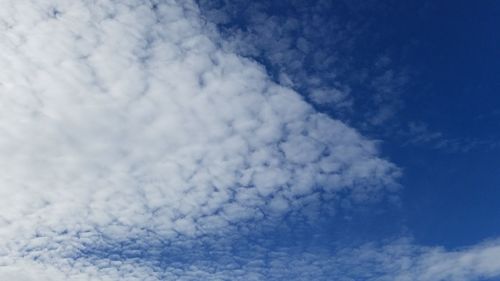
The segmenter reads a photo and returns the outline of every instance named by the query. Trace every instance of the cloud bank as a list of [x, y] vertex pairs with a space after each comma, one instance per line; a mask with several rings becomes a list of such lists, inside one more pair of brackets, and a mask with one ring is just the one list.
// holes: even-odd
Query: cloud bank
[[388, 190], [394, 190], [399, 170], [391, 163], [379, 157], [375, 143], [362, 137], [353, 129], [316, 111], [291, 89], [273, 83], [259, 64], [221, 49], [214, 26], [201, 20], [197, 6], [189, 1], [58, 1], [54, 0], [34, 1], [4, 1], [0, 13], [1, 43], [0, 104], [0, 236], [1, 274], [14, 280], [30, 280], [35, 276], [40, 280], [83, 280], [155, 280], [161, 277], [142, 258], [112, 257], [110, 251], [91, 257], [98, 245], [153, 238], [163, 243], [235, 231], [250, 232], [264, 221], [291, 215], [312, 217], [324, 211], [333, 212], [340, 200], [358, 203], [376, 200]]

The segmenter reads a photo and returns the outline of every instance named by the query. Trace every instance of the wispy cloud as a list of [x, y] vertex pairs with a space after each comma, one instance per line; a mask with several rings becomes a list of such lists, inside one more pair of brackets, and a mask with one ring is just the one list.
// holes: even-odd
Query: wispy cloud
[[387, 49], [377, 49], [377, 30], [373, 30], [373, 19], [365, 14], [383, 13], [385, 3], [381, 1], [365, 1], [361, 2], [343, 1], [289, 1], [286, 5], [280, 2], [258, 1], [211, 1], [199, 0], [203, 16], [218, 24], [226, 41], [226, 48], [243, 56], [251, 58], [263, 63], [274, 80], [291, 87], [300, 92], [314, 105], [330, 114], [368, 131], [385, 126], [389, 122], [394, 121], [394, 117], [403, 106], [402, 96], [410, 75], [408, 70], [393, 63]]
[[404, 140], [402, 144], [404, 146], [419, 146], [450, 153], [466, 153], [477, 149], [490, 150], [497, 149], [500, 145], [500, 141], [493, 139], [484, 139], [473, 137], [452, 137], [443, 133], [443, 132], [431, 130], [427, 124], [422, 122], [410, 122], [405, 130], [399, 131], [399, 136]]

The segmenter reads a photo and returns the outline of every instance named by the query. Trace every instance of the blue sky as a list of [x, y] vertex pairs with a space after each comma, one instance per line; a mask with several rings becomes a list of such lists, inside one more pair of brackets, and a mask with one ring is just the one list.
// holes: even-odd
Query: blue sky
[[[500, 6], [492, 0], [474, 4], [464, 1], [445, 2], [425, 1], [374, 1], [362, 2], [320, 1], [287, 3], [279, 2], [269, 4], [264, 1], [262, 10], [265, 16], [277, 18], [283, 21], [294, 19], [301, 21], [302, 28], [314, 25], [312, 17], [316, 16], [322, 19], [311, 46], [337, 58], [339, 67], [334, 65], [324, 69], [310, 64], [306, 59], [301, 66], [308, 73], [316, 74], [330, 84], [347, 82], [355, 99], [353, 111], [340, 117], [367, 135], [380, 140], [382, 149], [390, 159], [405, 170], [401, 181], [404, 187], [401, 207], [389, 214], [398, 218], [396, 224], [409, 229], [416, 239], [426, 244], [459, 247], [496, 235], [499, 231], [497, 221], [499, 210], [496, 198], [499, 171], [497, 157], [500, 148], [498, 124], [499, 87], [497, 71], [500, 65], [498, 54], [500, 44], [496, 31], [497, 14]], [[369, 86], [383, 70], [376, 70], [376, 64], [382, 58], [387, 61], [386, 69], [402, 82], [392, 81], [395, 92], [388, 93], [381, 105], [370, 99], [376, 94]], [[260, 5], [240, 3], [231, 5], [226, 3], [236, 16], [220, 25], [229, 33], [237, 29], [252, 29], [252, 18], [256, 14], [248, 7]], [[391, 118], [379, 124], [366, 124], [366, 115], [355, 109], [375, 110], [388, 104], [394, 107]], [[271, 73], [288, 72], [286, 63], [275, 63], [264, 54], [253, 57], [265, 64]], [[286, 36], [294, 40], [303, 36], [301, 28], [291, 28]], [[320, 110], [336, 116], [336, 108], [326, 105], [318, 105]], [[218, 7], [222, 1], [200, 1], [209, 7]], [[369, 77], [361, 82], [355, 76], [364, 70]], [[328, 76], [331, 71], [341, 73], [336, 80]], [[306, 87], [299, 79], [297, 88]], [[374, 217], [375, 222], [385, 218]], [[261, 52], [266, 52], [264, 42]], [[322, 7], [319, 11], [314, 8], [318, 6]], [[292, 45], [290, 49], [300, 48]]]
[[175, 1], [151, 0], [104, 1], [7, 0], [0, 12], [0, 153], [0, 279], [19, 281], [100, 280], [392, 280], [495, 280], [500, 278], [499, 192], [500, 104], [498, 15], [499, 2], [358, 0], [270, 1], [218, 0]]

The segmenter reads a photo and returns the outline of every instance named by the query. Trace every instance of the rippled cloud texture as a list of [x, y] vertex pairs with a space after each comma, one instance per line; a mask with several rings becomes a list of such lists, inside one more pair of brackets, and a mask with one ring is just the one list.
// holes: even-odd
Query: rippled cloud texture
[[[334, 214], [339, 202], [363, 203], [376, 200], [397, 189], [398, 167], [379, 157], [375, 143], [362, 137], [353, 129], [316, 111], [291, 89], [273, 83], [257, 63], [220, 49], [216, 28], [200, 19], [197, 5], [189, 1], [54, 1], [3, 0], [0, 12], [0, 167], [0, 279], [5, 280], [234, 280], [253, 280], [280, 279], [287, 268], [273, 269], [272, 260], [288, 264], [299, 263], [304, 281], [311, 266], [336, 258], [319, 256], [313, 253], [294, 256], [278, 249], [256, 251], [255, 256], [237, 259], [217, 242], [220, 237], [236, 237], [241, 233], [248, 235], [267, 222], [286, 216], [308, 221], [322, 213]], [[317, 279], [326, 278], [335, 270], [319, 266], [329, 274], [318, 275]], [[215, 254], [205, 255], [206, 247], [214, 247]]]

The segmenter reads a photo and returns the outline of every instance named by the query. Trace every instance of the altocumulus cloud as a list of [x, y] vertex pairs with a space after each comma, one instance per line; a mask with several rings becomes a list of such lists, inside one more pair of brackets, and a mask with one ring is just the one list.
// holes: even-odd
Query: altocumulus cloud
[[[197, 6], [189, 1], [112, 1], [2, 0], [0, 15], [0, 167], [0, 278], [12, 280], [157, 280], [187, 276], [194, 268], [169, 265], [169, 273], [141, 259], [156, 254], [151, 252], [168, 244], [241, 230], [287, 214], [309, 214], [331, 208], [339, 199], [362, 203], [396, 188], [399, 171], [394, 165], [379, 157], [375, 143], [362, 137], [353, 129], [316, 111], [291, 90], [273, 83], [259, 64], [220, 49], [216, 30], [200, 18]], [[98, 251], [99, 245], [112, 245], [121, 241], [137, 241], [138, 248], [153, 247], [148, 253], [134, 255], [135, 249], [113, 256], [111, 251]], [[141, 237], [151, 237], [147, 245], [142, 247]]]

